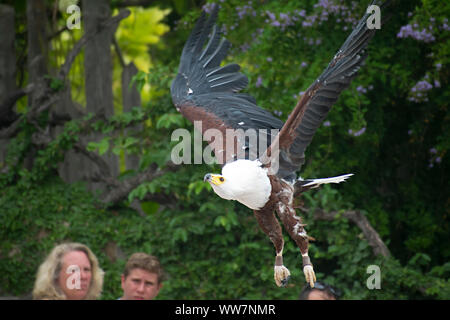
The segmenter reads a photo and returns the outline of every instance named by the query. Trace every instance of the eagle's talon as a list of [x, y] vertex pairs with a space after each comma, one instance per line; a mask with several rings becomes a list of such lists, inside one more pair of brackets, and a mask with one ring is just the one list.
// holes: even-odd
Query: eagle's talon
[[275, 266], [274, 269], [274, 278], [277, 286], [280, 287], [285, 287], [287, 284], [290, 278], [290, 271], [283, 265], [281, 266]]
[[314, 288], [314, 283], [316, 282], [316, 278], [314, 270], [312, 265], [305, 265], [303, 269], [303, 271], [305, 275], [306, 282], [309, 283], [310, 287], [313, 288]]
[[288, 276], [287, 277], [287, 278], [281, 280], [281, 287], [286, 287], [290, 279], [290, 275]]

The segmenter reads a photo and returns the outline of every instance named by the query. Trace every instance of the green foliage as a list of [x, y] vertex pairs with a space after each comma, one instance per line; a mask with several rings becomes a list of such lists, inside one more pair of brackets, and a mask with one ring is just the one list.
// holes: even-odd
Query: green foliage
[[44, 78], [48, 80], [50, 84], [49, 85], [51, 89], [55, 91], [59, 91], [63, 89], [64, 87], [64, 82], [60, 79], [46, 75], [48, 76], [44, 76]]
[[[33, 145], [32, 136], [38, 130], [23, 117], [19, 133], [10, 143], [6, 160], [1, 166], [0, 191], [0, 292], [19, 295], [31, 292], [37, 267], [54, 245], [63, 241], [77, 241], [87, 244], [97, 255], [106, 274], [103, 299], [115, 299], [121, 295], [120, 276], [126, 257], [135, 251], [146, 251], [159, 257], [169, 277], [157, 299], [296, 299], [304, 284], [300, 252], [285, 234], [284, 262], [293, 275], [287, 289], [276, 288], [273, 279], [274, 250], [270, 241], [258, 227], [251, 211], [239, 204], [221, 199], [202, 180], [204, 173], [220, 171], [220, 166], [186, 165], [177, 171], [143, 183], [129, 194], [126, 202], [112, 206], [101, 203], [80, 184], [66, 185], [57, 177], [56, 166], [82, 133], [98, 132], [104, 136], [87, 144], [88, 152], [137, 154], [140, 158], [140, 172], [155, 164], [162, 168], [169, 159], [174, 142], [170, 139], [172, 130], [182, 127], [193, 132], [192, 125], [175, 112], [169, 92], [183, 44], [195, 20], [200, 15], [200, 8], [187, 9], [186, 1], [174, 1], [174, 12], [184, 15], [168, 35], [165, 45], [152, 47], [153, 67], [136, 74], [134, 83], [143, 94], [143, 106], [102, 121], [91, 115], [84, 119], [66, 123], [63, 132], [44, 148]], [[327, 124], [319, 128], [307, 152], [301, 175], [308, 178], [330, 176], [351, 172], [355, 174], [347, 183], [307, 192], [302, 199], [309, 213], [302, 213], [308, 233], [317, 240], [311, 243], [310, 254], [319, 280], [341, 289], [344, 299], [450, 299], [450, 250], [448, 244], [448, 190], [450, 136], [448, 109], [449, 50], [448, 31], [443, 28], [450, 6], [434, 0], [417, 0], [394, 5], [391, 11], [394, 15], [370, 42], [368, 59], [351, 85], [341, 96], [327, 117]], [[323, 17], [326, 9], [315, 5], [318, 1], [269, 1], [246, 4], [252, 9], [244, 9], [242, 1], [223, 1], [219, 18], [233, 47], [227, 60], [239, 63], [251, 82], [247, 91], [255, 97], [259, 105], [286, 119], [300, 95], [320, 74], [352, 28], [351, 18], [359, 19], [368, 2], [333, 1], [342, 5], [338, 11], [327, 15], [327, 19], [316, 18], [312, 26], [302, 24], [311, 16]], [[363, 212], [391, 251], [391, 258], [376, 257], [360, 229], [339, 214], [333, 221], [314, 220], [314, 208], [340, 212], [353, 209]], [[396, 36], [404, 25], [416, 23], [421, 28], [430, 28], [435, 40], [430, 43]], [[369, 265], [378, 265], [381, 271], [381, 290], [369, 290], [366, 286]], [[424, 100], [416, 101], [412, 89], [423, 79], [434, 84]], [[130, 44], [130, 56], [146, 51], [130, 42], [131, 29], [123, 29], [120, 44]], [[282, 14], [297, 15], [300, 21], [282, 27]], [[142, 199], [143, 216], [127, 206], [135, 199]], [[125, 255], [111, 256], [106, 247], [118, 247]], [[132, 176], [137, 172], [122, 172], [120, 180]], [[67, 39], [56, 49], [62, 50], [72, 43]], [[125, 133], [127, 128], [140, 124], [141, 129]], [[51, 89], [59, 91], [61, 83], [54, 81]], [[145, 28], [141, 28], [139, 39], [145, 39]], [[34, 153], [32, 166], [26, 156]], [[72, 72], [81, 73], [76, 63]], [[48, 115], [43, 115], [42, 123], [46, 123]]]
[[124, 53], [124, 59], [126, 63], [132, 61], [137, 65], [138, 69], [147, 71], [151, 65], [151, 60], [146, 54], [149, 45], [161, 45], [160, 37], [169, 30], [169, 27], [162, 22], [165, 16], [169, 14], [170, 9], [161, 10], [160, 8], [156, 7], [146, 8], [138, 7], [130, 8], [131, 12], [130, 17], [121, 22], [116, 33], [117, 40]]

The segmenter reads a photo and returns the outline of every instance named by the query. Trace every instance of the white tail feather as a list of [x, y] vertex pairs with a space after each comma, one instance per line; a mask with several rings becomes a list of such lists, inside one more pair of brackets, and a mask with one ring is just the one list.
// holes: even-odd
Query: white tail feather
[[314, 186], [311, 188], [315, 188], [318, 187], [323, 184], [334, 183], [339, 183], [343, 182], [348, 178], [351, 176], [353, 176], [353, 174], [346, 174], [344, 175], [333, 177], [317, 179], [314, 179], [307, 183], [302, 185], [303, 187], [312, 186]]

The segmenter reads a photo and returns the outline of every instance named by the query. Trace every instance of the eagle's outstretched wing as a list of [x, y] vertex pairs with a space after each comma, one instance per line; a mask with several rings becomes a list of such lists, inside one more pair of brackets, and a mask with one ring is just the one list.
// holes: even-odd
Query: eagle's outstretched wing
[[[239, 72], [240, 66], [236, 64], [220, 66], [231, 44], [223, 37], [215, 24], [217, 17], [218, 6], [215, 7], [208, 20], [205, 16], [204, 11], [198, 20], [182, 51], [178, 73], [171, 87], [171, 91], [173, 102], [177, 109], [199, 129], [204, 135], [208, 129], [216, 129], [221, 132], [223, 140], [216, 137], [209, 139], [209, 143], [215, 152], [216, 158], [222, 164], [234, 159], [245, 157], [256, 159], [259, 155], [258, 146], [264, 146], [263, 153], [272, 141], [271, 129], [281, 129], [283, 122], [268, 111], [257, 106], [254, 98], [249, 95], [238, 92], [247, 86], [248, 80], [246, 76]], [[227, 148], [226, 140], [227, 136], [226, 129], [241, 129], [245, 132], [250, 129], [265, 129], [265, 134], [256, 134], [256, 141], [244, 136], [235, 137], [236, 141], [231, 149]]]
[[[367, 56], [365, 49], [369, 41], [375, 33], [376, 29], [369, 29], [367, 26], [367, 20], [371, 14], [366, 13], [361, 19], [355, 28], [338, 51], [325, 70], [300, 98], [295, 108], [284, 125], [282, 129], [268, 150], [268, 155], [272, 157], [271, 151], [279, 150], [280, 162], [278, 172], [272, 172], [281, 178], [291, 178], [295, 176], [295, 171], [299, 170], [304, 162], [304, 153], [311, 141], [317, 129], [325, 118], [333, 105], [337, 100], [341, 92], [348, 87], [351, 81], [356, 75]], [[371, 3], [376, 4], [377, 0]], [[385, 7], [386, 3], [380, 6]], [[263, 160], [267, 162], [270, 160]]]
[[[238, 64], [219, 65], [226, 56], [230, 43], [222, 37], [215, 24], [217, 17], [218, 6], [215, 6], [208, 20], [203, 11], [183, 49], [178, 73], [171, 87], [172, 98], [176, 108], [204, 134], [210, 129], [220, 130], [222, 139], [209, 136], [208, 140], [215, 153], [216, 157], [222, 164], [237, 158], [242, 158], [241, 150], [246, 150], [245, 157], [253, 159], [260, 158], [263, 163], [270, 163], [271, 158], [279, 158], [276, 175], [281, 178], [292, 180], [296, 177], [295, 173], [304, 162], [304, 153], [316, 131], [343, 90], [347, 88], [367, 56], [364, 50], [376, 31], [367, 27], [368, 12], [365, 14], [324, 71], [302, 96], [285, 124], [269, 112], [257, 106], [254, 98], [249, 95], [238, 92], [247, 86], [248, 80], [246, 76], [239, 72], [240, 68]], [[228, 149], [226, 129], [246, 131], [250, 129], [263, 130], [264, 134], [257, 133], [257, 140], [238, 137], [236, 143], [230, 143], [233, 149]], [[271, 134], [271, 129], [282, 129], [276, 137]], [[267, 154], [261, 156], [261, 147], [267, 150]]]

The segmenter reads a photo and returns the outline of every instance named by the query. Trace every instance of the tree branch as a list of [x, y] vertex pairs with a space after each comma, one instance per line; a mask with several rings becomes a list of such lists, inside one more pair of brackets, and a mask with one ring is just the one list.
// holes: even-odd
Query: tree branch
[[[8, 109], [21, 97], [33, 91], [38, 90], [42, 92], [39, 102], [41, 102], [28, 111], [27, 118], [29, 120], [35, 117], [42, 112], [46, 110], [55, 102], [59, 99], [59, 91], [54, 91], [49, 88], [46, 79], [41, 79], [37, 84], [31, 83], [24, 88], [18, 90], [6, 98], [0, 106], [0, 110]], [[75, 45], [71, 51], [67, 55], [64, 63], [60, 69], [58, 76], [60, 80], [64, 81], [70, 69], [73, 62], [85, 44], [104, 28], [112, 27], [116, 27], [119, 22], [130, 15], [130, 11], [126, 9], [123, 9], [115, 16], [108, 19], [100, 25], [95, 32], [88, 34], [84, 34], [80, 40]], [[0, 138], [9, 138], [14, 136], [19, 130], [19, 125], [22, 120], [20, 117], [7, 127], [0, 131]]]
[[88, 41], [105, 28], [111, 27], [115, 28], [120, 21], [126, 18], [130, 15], [130, 11], [126, 9], [122, 9], [117, 15], [108, 19], [102, 23], [100, 25], [95, 32], [88, 34], [84, 34], [81, 39], [77, 42], [73, 48], [68, 54], [64, 63], [60, 70], [59, 75], [60, 80], [65, 78], [69, 71], [73, 62], [83, 47]]
[[49, 41], [55, 37], [56, 37], [63, 32], [67, 30], [68, 30], [68, 29], [67, 25], [63, 27], [50, 35], [47, 36], [47, 40]]
[[88, 151], [86, 147], [83, 143], [79, 142], [78, 142], [73, 145], [75, 151], [81, 153], [87, 157], [94, 163], [96, 164], [99, 170], [100, 177], [94, 177], [98, 179], [106, 182], [111, 185], [112, 177], [108, 165], [102, 157], [97, 154], [98, 153]]
[[12, 137], [16, 135], [19, 130], [19, 126], [22, 120], [22, 117], [19, 116], [19, 118], [15, 120], [12, 124], [5, 128], [1, 130], [0, 131], [0, 139], [7, 139]]
[[126, 66], [125, 61], [123, 57], [123, 55], [119, 45], [115, 36], [113, 36], [113, 44], [119, 59], [120, 64], [123, 69]]
[[[341, 215], [356, 224], [362, 231], [365, 237], [369, 244], [372, 248], [375, 255], [380, 255], [384, 257], [390, 257], [391, 255], [389, 250], [382, 240], [377, 232], [371, 225], [367, 218], [359, 211], [349, 210], [351, 211], [346, 211]], [[316, 209], [313, 216], [314, 220], [323, 220], [330, 221], [334, 220], [339, 213], [335, 211], [328, 213], [321, 209]]]
[[178, 170], [181, 166], [175, 165], [170, 161], [164, 169], [158, 168], [156, 165], [152, 166], [145, 171], [133, 177], [119, 183], [102, 197], [102, 202], [107, 203], [116, 203], [126, 199], [129, 193], [137, 187], [142, 183], [147, 181], [151, 181], [163, 175], [168, 172], [172, 172]]
[[1, 100], [0, 109], [0, 128], [5, 127], [7, 128], [0, 131], [0, 138], [8, 138], [12, 136], [9, 132], [15, 133], [14, 128], [8, 131], [7, 127], [15, 123], [18, 119], [18, 115], [14, 112], [13, 107], [17, 100], [31, 92], [35, 86], [32, 84], [30, 84], [25, 87], [17, 90], [8, 95], [2, 102]]

